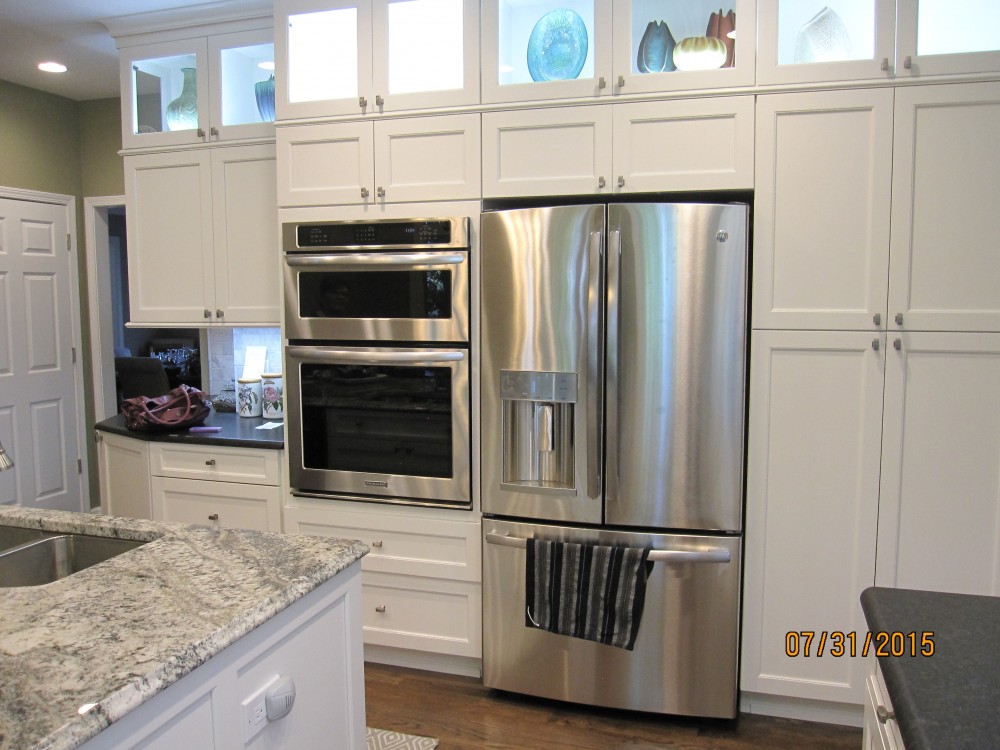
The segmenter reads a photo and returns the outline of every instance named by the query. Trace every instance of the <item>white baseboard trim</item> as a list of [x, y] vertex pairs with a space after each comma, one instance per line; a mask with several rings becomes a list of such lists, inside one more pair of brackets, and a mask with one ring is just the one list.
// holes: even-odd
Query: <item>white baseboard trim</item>
[[815, 722], [858, 727], [863, 725], [863, 706], [859, 704], [850, 704], [752, 693], [744, 691], [740, 693], [739, 710], [744, 713], [764, 715], [803, 720]]
[[368, 662], [478, 678], [482, 677], [482, 664], [480, 659], [468, 657], [438, 654], [376, 645], [364, 644], [364, 660]]

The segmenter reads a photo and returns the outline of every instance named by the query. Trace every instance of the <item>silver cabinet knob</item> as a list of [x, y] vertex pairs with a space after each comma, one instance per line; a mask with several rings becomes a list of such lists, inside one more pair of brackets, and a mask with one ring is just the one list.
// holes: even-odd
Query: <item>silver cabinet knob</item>
[[876, 338], [872, 340], [872, 348], [874, 351], [878, 351], [880, 347], [880, 343], [878, 338]]
[[874, 325], [879, 326], [881, 323], [881, 314], [879, 313], [875, 313], [872, 318], [873, 322]]
[[902, 347], [902, 343], [900, 338], [895, 338], [893, 342], [893, 346], [895, 350], [899, 351]]
[[604, 188], [606, 185], [606, 181], [604, 177], [603, 176], [599, 176], [598, 181], [598, 188]]
[[216, 312], [216, 317], [220, 319], [224, 317], [224, 311], [221, 309], [217, 309]]
[[367, 100], [364, 96], [360, 96], [359, 99], [359, 105], [362, 109], [367, 107]]
[[377, 189], [376, 194], [378, 198], [384, 198], [386, 194], [386, 192], [384, 188], [380, 186]]
[[204, 318], [208, 319], [211, 318], [211, 311], [208, 309], [204, 309], [203, 314]]
[[889, 68], [889, 62], [888, 58], [882, 58], [880, 66], [881, 71], [888, 72]]
[[383, 545], [383, 541], [381, 540], [374, 540], [371, 546], [374, 548], [381, 548]]
[[384, 101], [383, 97], [379, 94], [377, 94], [375, 98], [375, 103], [377, 107], [383, 107], [384, 105]]
[[625, 79], [623, 75], [619, 75], [617, 84], [618, 88], [623, 88], [625, 85]]
[[911, 56], [905, 56], [903, 63], [903, 68], [907, 70], [912, 69], [912, 60]]
[[219, 519], [219, 514], [217, 513], [213, 513], [208, 516], [208, 520], [213, 521], [218, 521]]
[[217, 127], [213, 126], [212, 126], [209, 131], [211, 136], [214, 137], [218, 138], [219, 136], [219, 132]]
[[383, 603], [382, 605], [378, 605], [375, 607], [375, 611], [379, 613], [383, 613], [386, 611], [386, 607]]
[[360, 191], [362, 199], [363, 198], [368, 198], [370, 193], [367, 187], [362, 187]]
[[205, 133], [204, 129], [200, 128], [198, 128], [196, 132], [196, 133], [199, 138], [203, 138], [205, 137]]
[[208, 466], [212, 466], [216, 465], [216, 460], [214, 459], [209, 459], [205, 461], [205, 465]]
[[617, 184], [619, 188], [620, 188], [625, 186], [625, 180], [624, 176], [619, 175], [621, 176], [618, 176]]
[[899, 313], [896, 313], [894, 319], [896, 324], [899, 325], [903, 325], [903, 315], [901, 312], [897, 312]]

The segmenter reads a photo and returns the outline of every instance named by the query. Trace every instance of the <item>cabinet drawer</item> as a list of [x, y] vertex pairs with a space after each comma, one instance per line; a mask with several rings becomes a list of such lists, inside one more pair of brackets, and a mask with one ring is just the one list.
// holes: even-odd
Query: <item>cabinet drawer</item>
[[222, 482], [235, 482], [278, 486], [280, 482], [280, 460], [281, 451], [244, 448], [233, 448], [217, 446], [184, 446], [153, 444], [151, 454], [151, 473], [156, 476], [198, 479]]
[[364, 572], [362, 589], [364, 632], [364, 642], [368, 644], [479, 658], [481, 654], [481, 589], [478, 583], [463, 582]]
[[459, 581], [479, 581], [481, 577], [479, 524], [420, 517], [416, 515], [401, 516], [367, 513], [308, 511], [302, 510], [287, 520], [289, 533], [358, 539], [371, 546], [371, 553], [362, 558], [362, 569], [367, 572], [393, 573]]
[[278, 525], [269, 522], [270, 514], [269, 505], [276, 509], [280, 501], [278, 488], [258, 485], [213, 482], [154, 476], [151, 481], [153, 500], [153, 516], [155, 520], [201, 525], [217, 524], [226, 528], [241, 528], [259, 530], [281, 531]]

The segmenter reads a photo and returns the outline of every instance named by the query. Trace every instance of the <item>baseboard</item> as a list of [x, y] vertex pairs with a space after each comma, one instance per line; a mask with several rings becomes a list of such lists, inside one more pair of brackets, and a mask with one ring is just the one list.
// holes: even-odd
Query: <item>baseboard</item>
[[849, 704], [752, 693], [744, 691], [740, 693], [739, 710], [743, 713], [765, 715], [824, 723], [858, 727], [863, 725], [863, 705]]
[[367, 644], [363, 647], [365, 661], [375, 663], [478, 678], [482, 676], [482, 661], [476, 658], [432, 653]]

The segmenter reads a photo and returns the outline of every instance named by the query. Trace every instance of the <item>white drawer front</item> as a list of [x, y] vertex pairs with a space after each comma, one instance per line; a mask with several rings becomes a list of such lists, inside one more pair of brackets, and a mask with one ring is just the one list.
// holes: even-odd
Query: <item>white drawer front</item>
[[364, 642], [368, 644], [479, 658], [481, 654], [481, 589], [478, 583], [457, 582], [373, 573], [363, 573], [363, 602]]
[[269, 522], [269, 504], [275, 508], [279, 501], [277, 488], [257, 485], [210, 482], [154, 476], [152, 480], [153, 510], [155, 520], [201, 525], [217, 524], [226, 528], [241, 528], [268, 531], [281, 531]]
[[151, 473], [156, 476], [198, 479], [223, 482], [235, 482], [278, 486], [280, 482], [280, 457], [282, 452], [278, 450], [205, 446], [182, 446], [162, 444], [153, 444], [151, 454]]

